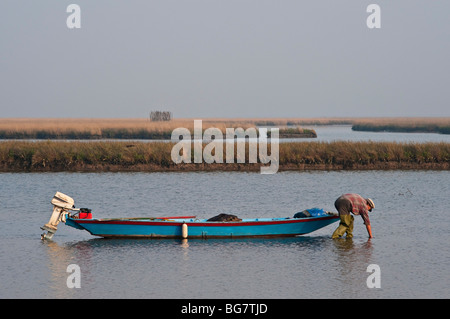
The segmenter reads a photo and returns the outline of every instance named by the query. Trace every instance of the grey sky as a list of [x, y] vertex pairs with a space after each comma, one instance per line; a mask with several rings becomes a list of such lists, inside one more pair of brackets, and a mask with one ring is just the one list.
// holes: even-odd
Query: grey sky
[[[422, 116], [450, 116], [449, 98], [450, 70], [450, 1], [378, 0], [365, 1], [359, 0], [161, 0], [30, 1], [0, 0], [0, 117], [147, 117], [151, 110], [170, 110], [177, 118], [239, 117]], [[81, 29], [68, 29], [66, 25], [66, 8], [71, 2], [81, 6]], [[368, 29], [366, 8], [371, 2], [381, 6], [381, 29]]]

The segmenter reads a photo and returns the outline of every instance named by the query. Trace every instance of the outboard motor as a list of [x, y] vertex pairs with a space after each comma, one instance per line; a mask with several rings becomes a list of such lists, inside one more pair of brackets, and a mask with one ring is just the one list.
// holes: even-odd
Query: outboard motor
[[41, 235], [41, 239], [51, 239], [57, 230], [57, 226], [60, 221], [65, 222], [65, 217], [66, 213], [70, 210], [77, 210], [74, 205], [74, 200], [70, 197], [60, 192], [56, 192], [51, 202], [53, 205], [53, 211], [50, 219], [48, 223], [44, 225], [41, 229], [48, 232]]

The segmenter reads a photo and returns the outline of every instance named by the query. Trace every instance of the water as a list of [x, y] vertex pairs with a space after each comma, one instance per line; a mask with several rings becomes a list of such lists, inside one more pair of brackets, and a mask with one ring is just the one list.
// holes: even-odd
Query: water
[[346, 141], [365, 141], [388, 142], [450, 142], [450, 135], [434, 133], [406, 133], [384, 132], [374, 132], [354, 131], [351, 129], [352, 125], [332, 125], [330, 126], [305, 126], [305, 128], [311, 128], [315, 130], [317, 134], [317, 138], [305, 139], [285, 139], [291, 141], [320, 141], [327, 142], [343, 140]]
[[[449, 298], [450, 270], [449, 243], [450, 171], [337, 171], [333, 172], [282, 172], [272, 175], [232, 172], [146, 173], [0, 173], [0, 288], [0, 298], [301, 298]], [[374, 199], [377, 208], [370, 215], [374, 237], [369, 241], [361, 217], [355, 217], [354, 240], [330, 240], [337, 223], [305, 236], [281, 239], [173, 240], [107, 240], [94, 237], [85, 232], [60, 224], [52, 242], [40, 241], [40, 227], [48, 221], [51, 213], [50, 200], [57, 190], [74, 197], [76, 206], [91, 208], [95, 217], [190, 215], [207, 218], [222, 213], [232, 213], [242, 218], [292, 216], [295, 212], [316, 206], [334, 211], [333, 202], [341, 193], [356, 192]], [[67, 288], [67, 267], [71, 264], [79, 265], [81, 273], [81, 288]], [[366, 282], [370, 273], [366, 271], [370, 263], [380, 266], [381, 288], [368, 288]]]
[[[381, 171], [353, 172], [282, 172], [272, 175], [233, 172], [147, 173], [0, 173], [0, 266], [0, 298], [449, 298], [449, 219], [447, 210], [450, 206], [449, 171]], [[56, 191], [61, 191], [75, 198], [77, 207], [87, 206], [92, 209], [95, 217], [196, 215], [200, 218], [208, 218], [221, 213], [232, 213], [242, 218], [291, 216], [296, 212], [307, 208], [318, 207], [334, 211], [333, 202], [341, 193], [356, 192], [374, 198], [376, 209], [371, 215], [374, 238], [369, 241], [361, 217], [356, 217], [353, 240], [330, 240], [337, 223], [306, 236], [278, 239], [186, 240], [104, 240], [61, 224], [52, 242], [40, 241], [40, 227], [48, 221], [51, 213], [50, 200]], [[389, 133], [355, 132], [348, 126], [315, 126], [318, 139], [293, 139], [299, 141], [364, 140], [410, 142], [450, 142], [450, 135], [423, 133]], [[77, 264], [81, 271], [81, 289], [69, 289], [67, 285], [67, 266]], [[372, 263], [380, 266], [381, 288], [367, 288], [366, 279], [371, 274], [365, 270]]]

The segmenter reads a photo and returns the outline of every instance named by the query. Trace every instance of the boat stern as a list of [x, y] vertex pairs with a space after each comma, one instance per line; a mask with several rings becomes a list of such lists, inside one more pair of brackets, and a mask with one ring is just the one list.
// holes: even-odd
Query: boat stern
[[[54, 196], [51, 201], [51, 203], [53, 206], [53, 210], [52, 214], [48, 223], [40, 228], [45, 231], [41, 235], [41, 240], [51, 240], [56, 232], [57, 231], [57, 227], [60, 222], [63, 222], [72, 227], [79, 229], [85, 229], [74, 221], [73, 217], [76, 216], [79, 218], [92, 218], [91, 210], [86, 208], [81, 208], [79, 209], [75, 208], [74, 201], [71, 197], [60, 192], [56, 192]], [[74, 211], [75, 213], [71, 215], [70, 211]]]

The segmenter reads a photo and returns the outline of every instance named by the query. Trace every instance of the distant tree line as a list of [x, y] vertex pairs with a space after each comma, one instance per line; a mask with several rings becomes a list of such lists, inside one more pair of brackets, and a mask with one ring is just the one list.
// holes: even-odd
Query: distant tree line
[[170, 121], [172, 117], [172, 112], [168, 111], [151, 111], [150, 113], [150, 117], [151, 121]]

